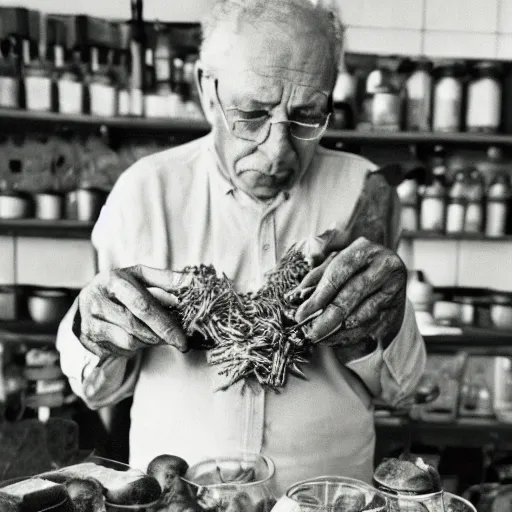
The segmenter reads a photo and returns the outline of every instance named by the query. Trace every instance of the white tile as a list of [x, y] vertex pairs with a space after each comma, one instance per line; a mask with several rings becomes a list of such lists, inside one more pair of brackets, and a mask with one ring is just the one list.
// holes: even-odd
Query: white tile
[[356, 53], [365, 53], [385, 55], [389, 55], [393, 54], [400, 55], [419, 55], [421, 48], [421, 30], [408, 30], [373, 28], [348, 27], [346, 33], [347, 50]]
[[13, 237], [5, 236], [0, 236], [0, 285], [11, 285], [15, 284], [14, 241]]
[[423, 18], [423, 0], [388, 0], [384, 2], [380, 0], [337, 0], [343, 21], [346, 25], [364, 27], [411, 29], [421, 29]]
[[95, 274], [95, 254], [91, 243], [87, 240], [52, 239], [29, 237], [19, 237], [17, 241], [17, 261], [18, 283], [27, 285], [81, 288], [90, 281]]
[[512, 60], [512, 34], [498, 34], [497, 38], [497, 52], [496, 57], [497, 59]]
[[457, 279], [457, 284], [460, 286], [493, 288], [499, 290], [512, 291], [512, 272], [508, 263], [512, 260], [512, 243], [508, 242], [500, 242], [464, 241], [460, 242], [459, 255], [459, 265]]
[[507, 33], [512, 33], [512, 0], [499, 0], [499, 5], [498, 28], [498, 32]]
[[426, 0], [426, 7], [425, 28], [437, 30], [456, 30], [472, 32], [497, 32], [497, 18], [498, 0], [432, 0]]
[[450, 31], [427, 31], [424, 35], [424, 54], [430, 57], [477, 58], [492, 58], [496, 58], [497, 34], [479, 33], [470, 33]]
[[426, 277], [434, 287], [441, 287], [454, 286], [457, 278], [457, 242], [452, 240], [414, 240], [414, 257], [413, 261], [414, 269], [423, 271]]

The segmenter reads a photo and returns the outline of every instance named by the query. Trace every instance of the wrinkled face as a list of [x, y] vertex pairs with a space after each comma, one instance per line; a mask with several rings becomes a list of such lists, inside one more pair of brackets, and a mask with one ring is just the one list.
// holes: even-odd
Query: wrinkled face
[[[213, 106], [210, 119], [212, 123], [215, 146], [223, 171], [236, 187], [256, 198], [266, 200], [274, 197], [281, 191], [291, 188], [297, 179], [309, 166], [320, 139], [301, 140], [291, 135], [297, 131], [284, 121], [293, 120], [308, 124], [319, 124], [328, 113], [328, 98], [333, 84], [333, 65], [330, 47], [315, 32], [312, 26], [286, 34], [249, 26], [236, 35], [226, 32], [218, 47], [224, 47], [228, 66], [216, 70], [214, 77], [207, 79]], [[241, 139], [233, 129], [236, 118], [247, 126], [243, 131], [250, 134], [252, 125], [260, 126], [262, 120], [271, 120], [270, 129], [263, 141]]]

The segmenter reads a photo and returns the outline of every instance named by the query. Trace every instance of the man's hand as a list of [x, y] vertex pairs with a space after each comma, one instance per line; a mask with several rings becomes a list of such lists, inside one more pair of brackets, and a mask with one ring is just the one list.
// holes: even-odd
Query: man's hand
[[[181, 351], [186, 351], [186, 337], [178, 323], [165, 305], [177, 300], [169, 293], [173, 287], [175, 274], [171, 271], [156, 269], [138, 265], [132, 267], [100, 273], [80, 292], [78, 299], [78, 309], [73, 326], [73, 331], [85, 348], [102, 358], [109, 355], [130, 356], [140, 348], [162, 344], [173, 345]], [[151, 293], [147, 288], [152, 286], [156, 289]]]
[[327, 258], [324, 263], [312, 271], [299, 286], [299, 291], [316, 285], [315, 291], [297, 310], [296, 319], [299, 323], [317, 311], [325, 310], [305, 328], [306, 335], [314, 342], [324, 341], [330, 345], [352, 345], [369, 338], [380, 341], [385, 348], [399, 332], [403, 319], [405, 307], [407, 272], [402, 260], [391, 250], [360, 237], [345, 249]]

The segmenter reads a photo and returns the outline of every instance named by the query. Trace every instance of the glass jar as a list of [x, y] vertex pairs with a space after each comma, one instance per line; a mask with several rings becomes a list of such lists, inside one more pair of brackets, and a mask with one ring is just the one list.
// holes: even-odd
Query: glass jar
[[332, 94], [333, 104], [333, 114], [330, 126], [334, 129], [353, 129], [355, 126], [355, 102], [357, 83], [356, 77], [349, 72], [345, 67], [338, 75], [335, 87]]
[[191, 466], [187, 471], [183, 479], [190, 487], [191, 495], [195, 496], [198, 511], [233, 509], [238, 509], [242, 503], [251, 510], [270, 512], [276, 501], [274, 478], [274, 464], [269, 458], [259, 454], [242, 451], [235, 451], [215, 456], [209, 457], [202, 461]]
[[466, 174], [464, 170], [460, 170], [455, 173], [454, 179], [449, 192], [449, 202], [447, 210], [446, 229], [446, 233], [461, 233], [464, 229], [466, 210], [467, 195], [466, 194], [467, 187], [466, 182]]
[[111, 62], [108, 58], [106, 65], [100, 66], [99, 57], [99, 49], [96, 47], [91, 47], [90, 52], [90, 72], [89, 85], [90, 107], [90, 114], [105, 117], [112, 117], [116, 115], [117, 102], [116, 89], [110, 67]]
[[500, 126], [501, 118], [502, 87], [501, 84], [501, 64], [489, 61], [485, 61], [475, 64], [473, 71], [473, 76], [468, 86], [467, 95], [466, 127], [469, 132], [497, 132]]
[[52, 87], [51, 70], [49, 64], [45, 61], [37, 59], [31, 61], [30, 46], [30, 40], [23, 40], [22, 45], [23, 73], [25, 92], [25, 105], [27, 110], [43, 112], [47, 112], [51, 111], [52, 105]]
[[304, 512], [359, 511], [366, 510], [374, 512], [383, 512], [387, 511], [386, 500], [381, 492], [364, 482], [351, 478], [336, 476], [323, 476], [296, 483], [287, 489], [284, 496], [280, 498], [272, 512]]
[[391, 85], [393, 84], [385, 83], [375, 89], [372, 102], [372, 128], [375, 130], [400, 131], [401, 111], [401, 99], [400, 92]]
[[443, 232], [445, 227], [447, 190], [446, 185], [446, 169], [444, 153], [440, 147], [432, 163], [432, 172], [433, 176], [432, 183], [424, 188], [422, 195], [420, 222], [421, 229], [426, 231]]
[[418, 186], [416, 180], [412, 179], [405, 179], [397, 188], [397, 192], [401, 205], [401, 229], [408, 232], [413, 232], [418, 230], [419, 223], [418, 208]]
[[434, 131], [449, 132], [455, 132], [460, 131], [461, 121], [461, 112], [463, 91], [462, 72], [462, 65], [456, 62], [450, 63], [441, 63], [434, 71], [437, 77], [434, 87], [433, 100], [433, 114], [432, 127]]
[[54, 48], [55, 76], [57, 89], [58, 111], [64, 114], [76, 115], [83, 113], [83, 77], [81, 73], [80, 64], [77, 60], [78, 55], [74, 55], [69, 64], [65, 64], [64, 57], [65, 54], [62, 46], [56, 45]]
[[5, 55], [0, 54], [0, 107], [5, 108], [19, 108], [19, 80], [17, 70], [16, 61], [13, 54], [14, 48], [14, 41], [10, 42], [7, 42], [8, 47]]
[[486, 217], [486, 224], [485, 235], [491, 237], [497, 237], [504, 236], [506, 232], [506, 225], [509, 212], [508, 211], [510, 200], [512, 193], [512, 187], [509, 175], [505, 172], [500, 172], [493, 180], [487, 192]]
[[406, 82], [407, 101], [406, 114], [406, 130], [415, 131], [426, 131], [430, 130], [431, 124], [431, 102], [432, 80], [431, 69], [432, 71], [432, 62], [425, 60], [421, 60], [416, 65], [416, 67]]
[[467, 233], [480, 233], [483, 231], [484, 211], [484, 206], [483, 202], [484, 198], [484, 187], [482, 175], [476, 168], [470, 169], [467, 191], [467, 199], [465, 215], [464, 230]]

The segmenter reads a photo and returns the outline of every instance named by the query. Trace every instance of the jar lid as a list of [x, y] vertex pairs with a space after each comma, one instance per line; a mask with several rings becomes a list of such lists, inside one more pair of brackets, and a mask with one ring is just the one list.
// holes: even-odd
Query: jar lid
[[501, 74], [503, 69], [501, 63], [493, 61], [481, 61], [474, 64], [472, 70], [475, 75], [479, 77], [499, 77]]
[[433, 68], [433, 64], [430, 60], [426, 59], [420, 59], [415, 63], [414, 70], [419, 70], [429, 72], [431, 72]]
[[465, 66], [464, 62], [460, 61], [452, 60], [444, 60], [442, 61], [438, 61], [434, 66], [434, 70], [435, 74], [444, 77], [458, 77], [462, 76], [464, 72]]

